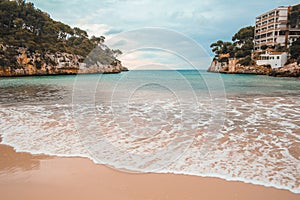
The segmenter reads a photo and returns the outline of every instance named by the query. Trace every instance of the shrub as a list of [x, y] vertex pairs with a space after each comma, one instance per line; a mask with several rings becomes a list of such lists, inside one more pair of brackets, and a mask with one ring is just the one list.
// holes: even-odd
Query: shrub
[[248, 56], [238, 61], [238, 63], [244, 66], [247, 66], [255, 64], [254, 63], [254, 61], [250, 58], [252, 57]]
[[229, 59], [226, 57], [222, 58], [221, 58], [217, 61], [221, 62], [224, 62], [229, 63]]

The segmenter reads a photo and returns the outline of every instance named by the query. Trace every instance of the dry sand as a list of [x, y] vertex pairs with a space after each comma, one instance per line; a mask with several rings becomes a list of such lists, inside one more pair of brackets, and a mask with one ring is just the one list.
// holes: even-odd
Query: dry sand
[[42, 200], [79, 199], [86, 199], [90, 200], [97, 199], [122, 199], [120, 200], [133, 199], [167, 199], [174, 200], [199, 199], [212, 200], [216, 199], [221, 200], [251, 199], [260, 200], [300, 200], [300, 195], [294, 194], [288, 191], [271, 188], [238, 182], [224, 180], [216, 178], [206, 178], [191, 176], [168, 174], [136, 174], [121, 172], [102, 165], [97, 165], [88, 159], [80, 158], [62, 158], [46, 156], [35, 156], [25, 153], [16, 153], [10, 146], [0, 145], [0, 199], [7, 200], [18, 199], [27, 200], [44, 199]]

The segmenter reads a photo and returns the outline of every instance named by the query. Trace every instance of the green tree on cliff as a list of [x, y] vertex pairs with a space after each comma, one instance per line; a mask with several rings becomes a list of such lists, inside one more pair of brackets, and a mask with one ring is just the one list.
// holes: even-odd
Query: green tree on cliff
[[[103, 43], [105, 38], [103, 36], [99, 37], [92, 36], [94, 37], [89, 38], [87, 32], [76, 27], [74, 28], [60, 22], [54, 20], [50, 18], [50, 15], [34, 7], [33, 3], [22, 0], [13, 1], [7, 0], [0, 0], [0, 44], [7, 46], [19, 48], [19, 47], [23, 47], [32, 52], [39, 52], [42, 54], [49, 52], [55, 53], [56, 52], [64, 52], [79, 55], [85, 57], [98, 45], [106, 46]], [[114, 60], [115, 51], [106, 48], [109, 53], [110, 54], [100, 55], [107, 60]], [[0, 58], [9, 58], [13, 59], [13, 54], [10, 55], [8, 52], [0, 51]], [[105, 58], [106, 56], [110, 58]]]
[[253, 26], [249, 26], [247, 27], [241, 28], [232, 38], [232, 40], [236, 46], [235, 49], [235, 58], [241, 59], [239, 62], [239, 63], [244, 65], [248, 65], [252, 64], [251, 61], [251, 53], [253, 49], [254, 45], [253, 43], [254, 35], [254, 28]]
[[244, 44], [250, 42], [248, 41], [253, 41], [254, 37], [254, 26], [249, 26], [247, 27], [242, 28], [232, 37], [232, 41], [239, 44]]
[[291, 28], [300, 28], [300, 4], [293, 6], [292, 7], [291, 12], [289, 18], [289, 20]]
[[300, 38], [297, 39], [297, 40], [293, 42], [291, 47], [290, 48], [290, 54], [292, 59], [296, 59], [298, 64], [299, 62], [300, 64]]
[[251, 57], [251, 53], [253, 48], [254, 28], [253, 26], [249, 26], [247, 27], [241, 28], [232, 38], [233, 43], [229, 42], [224, 42], [220, 40], [216, 42], [211, 44], [212, 52], [216, 53], [215, 54], [215, 59], [217, 59], [220, 61], [222, 61], [219, 57], [220, 54], [229, 54], [229, 58], [235, 58], [240, 59], [240, 63], [244, 65], [248, 65], [252, 64]]
[[234, 47], [231, 42], [223, 42], [222, 40], [218, 40], [217, 42], [211, 44], [210, 47], [212, 48], [212, 52], [216, 53], [215, 54], [215, 59], [219, 60], [223, 58], [220, 58], [221, 53], [222, 54], [229, 54], [229, 57], [232, 57], [234, 54]]

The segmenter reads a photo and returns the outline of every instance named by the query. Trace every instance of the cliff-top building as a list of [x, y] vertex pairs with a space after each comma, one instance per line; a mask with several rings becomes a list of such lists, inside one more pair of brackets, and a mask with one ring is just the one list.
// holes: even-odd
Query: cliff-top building
[[300, 17], [299, 13], [300, 9], [300, 3], [299, 5], [284, 7], [284, 6], [274, 9], [256, 17], [255, 31], [254, 38], [254, 50], [259, 51], [266, 46], [270, 47], [274, 47], [278, 45], [285, 47], [289, 47], [292, 42], [296, 40], [300, 37]]

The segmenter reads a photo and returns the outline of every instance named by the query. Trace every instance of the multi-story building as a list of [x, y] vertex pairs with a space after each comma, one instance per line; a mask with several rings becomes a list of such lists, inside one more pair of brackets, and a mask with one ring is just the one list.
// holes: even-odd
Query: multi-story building
[[299, 22], [296, 21], [298, 24], [291, 26], [290, 22], [291, 12], [293, 10], [298, 10], [300, 5], [286, 7], [282, 6], [262, 14], [256, 17], [256, 21], [254, 39], [254, 51], [258, 51], [262, 50], [262, 47], [274, 47], [278, 45], [285, 47], [289, 47], [291, 43], [300, 37], [300, 31]]

